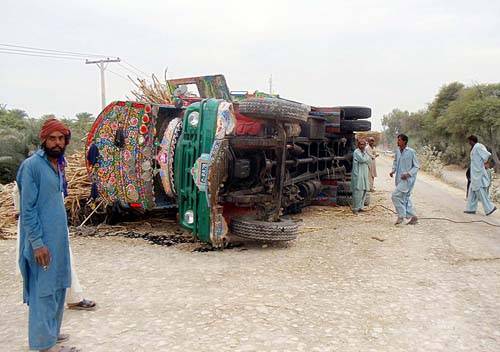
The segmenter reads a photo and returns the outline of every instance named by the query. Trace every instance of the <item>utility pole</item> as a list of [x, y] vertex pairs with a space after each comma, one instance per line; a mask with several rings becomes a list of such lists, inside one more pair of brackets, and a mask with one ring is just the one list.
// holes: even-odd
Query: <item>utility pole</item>
[[93, 61], [86, 60], [85, 64], [95, 64], [99, 67], [100, 71], [101, 79], [101, 91], [102, 109], [104, 109], [106, 105], [105, 90], [105, 77], [104, 73], [108, 63], [119, 62], [121, 61], [120, 58], [110, 59], [111, 58], [107, 58], [105, 59]]
[[273, 93], [273, 86], [272, 88], [273, 83], [272, 79], [272, 75], [271, 73], [269, 80], [269, 94], [272, 95]]

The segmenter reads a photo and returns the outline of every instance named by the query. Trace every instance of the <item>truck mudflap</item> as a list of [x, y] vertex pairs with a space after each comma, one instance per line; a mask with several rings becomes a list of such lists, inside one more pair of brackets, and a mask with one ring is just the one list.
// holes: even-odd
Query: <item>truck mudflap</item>
[[202, 241], [211, 243], [215, 246], [222, 246], [226, 240], [228, 227], [222, 213], [223, 208], [218, 202], [220, 188], [227, 178], [226, 156], [229, 144], [227, 136], [231, 135], [235, 129], [236, 121], [232, 104], [223, 100], [207, 99], [189, 106], [185, 112], [183, 124], [183, 132], [177, 144], [175, 155], [175, 185], [181, 226], [191, 231], [196, 237]]
[[[154, 141], [156, 133], [155, 124], [158, 111], [158, 107], [150, 104], [125, 101], [111, 102], [99, 115], [88, 134], [86, 147], [87, 163], [87, 170], [93, 184], [102, 198], [109, 203], [117, 202], [148, 210], [155, 207], [153, 183], [153, 166], [151, 161], [154, 151]], [[91, 158], [89, 154], [97, 154]], [[89, 153], [90, 149], [94, 153]]]

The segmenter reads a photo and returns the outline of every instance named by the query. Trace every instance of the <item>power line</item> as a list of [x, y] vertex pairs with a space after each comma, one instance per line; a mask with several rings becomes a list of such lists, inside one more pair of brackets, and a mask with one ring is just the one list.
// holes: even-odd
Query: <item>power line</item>
[[140, 69], [126, 61], [123, 61], [124, 63], [133, 68], [139, 72], [143, 74], [147, 77], [150, 75], [146, 73]]
[[85, 58], [84, 57], [79, 55], [71, 54], [60, 54], [44, 52], [32, 50], [17, 49], [1, 48], [0, 46], [0, 50], [5, 51], [3, 52], [22, 53], [37, 54], [54, 56], [61, 57], [73, 57], [81, 59]]
[[76, 60], [81, 61], [84, 59], [82, 58], [72, 57], [64, 56], [44, 55], [40, 54], [24, 53], [18, 52], [4, 51], [4, 49], [0, 49], [0, 54], [7, 54], [16, 55], [31, 56], [36, 57], [53, 58], [59, 59]]
[[130, 83], [130, 82], [129, 78], [126, 77], [120, 74], [109, 69], [107, 69], [107, 71], [125, 80]]
[[[132, 75], [137, 76], [143, 76], [144, 78], [148, 78], [148, 75], [142, 71], [137, 69], [133, 70], [130, 68], [126, 66], [121, 63], [119, 63], [119, 67], [120, 66], [124, 69], [132, 74]], [[123, 59], [122, 62], [124, 62]]]
[[[119, 66], [124, 69], [127, 73], [128, 75], [129, 73], [135, 76], [139, 75], [137, 74], [139, 73], [125, 66], [121, 63], [118, 63]], [[141, 75], [142, 77], [142, 74]]]
[[9, 44], [0, 43], [0, 46], [7, 47], [36, 50], [38, 51], [50, 53], [71, 54], [80, 56], [85, 57], [100, 57], [104, 58], [110, 56], [96, 54], [78, 53], [80, 52], [65, 51], [49, 49], [38, 48], [32, 47], [24, 46]]

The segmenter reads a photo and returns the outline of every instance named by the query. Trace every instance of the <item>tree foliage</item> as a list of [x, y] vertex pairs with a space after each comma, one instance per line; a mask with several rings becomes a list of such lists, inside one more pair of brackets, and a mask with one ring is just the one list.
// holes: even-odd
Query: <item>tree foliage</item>
[[408, 135], [416, 147], [427, 145], [440, 152], [445, 162], [449, 163], [466, 164], [469, 156], [469, 147], [466, 140], [467, 136], [474, 134], [492, 151], [492, 158], [495, 159], [497, 171], [500, 165], [500, 84], [480, 84], [468, 87], [458, 82], [453, 82], [440, 88], [434, 99], [425, 109], [412, 113], [395, 109], [390, 113], [384, 116], [382, 121], [387, 139], [392, 142], [398, 133], [404, 133]]
[[[55, 115], [51, 114], [44, 115], [39, 118], [31, 118], [25, 111], [17, 109], [9, 109], [4, 105], [0, 104], [0, 183], [6, 183], [11, 182], [15, 179], [18, 167], [22, 161], [38, 148], [40, 144], [38, 134], [43, 123], [46, 119], [56, 117]], [[71, 119], [60, 119], [72, 130], [72, 139], [68, 149], [68, 154], [78, 150], [83, 150], [84, 146], [84, 140], [94, 120], [92, 114], [84, 112], [76, 114], [75, 118]]]

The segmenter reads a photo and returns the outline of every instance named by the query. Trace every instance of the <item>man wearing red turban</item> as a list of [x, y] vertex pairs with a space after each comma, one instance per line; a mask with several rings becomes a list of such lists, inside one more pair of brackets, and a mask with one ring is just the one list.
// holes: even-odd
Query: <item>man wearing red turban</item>
[[[50, 118], [44, 122], [40, 131], [39, 136], [40, 142], [42, 147], [49, 156], [56, 159], [60, 158], [64, 153], [66, 146], [70, 143], [71, 133], [69, 128], [60, 121], [55, 118]], [[57, 136], [59, 139], [59, 143], [55, 143]], [[50, 147], [47, 147], [47, 141], [50, 139], [49, 143]]]
[[61, 339], [60, 329], [63, 315], [66, 291], [71, 285], [71, 269], [67, 219], [62, 193], [65, 189], [64, 168], [64, 151], [70, 140], [70, 130], [62, 123], [55, 119], [49, 119], [44, 123], [40, 132], [41, 149], [21, 163], [17, 176], [17, 182], [20, 194], [19, 267], [24, 280], [23, 293], [23, 301], [29, 305], [29, 344], [31, 349], [48, 352], [64, 350], [56, 347], [56, 343]]

